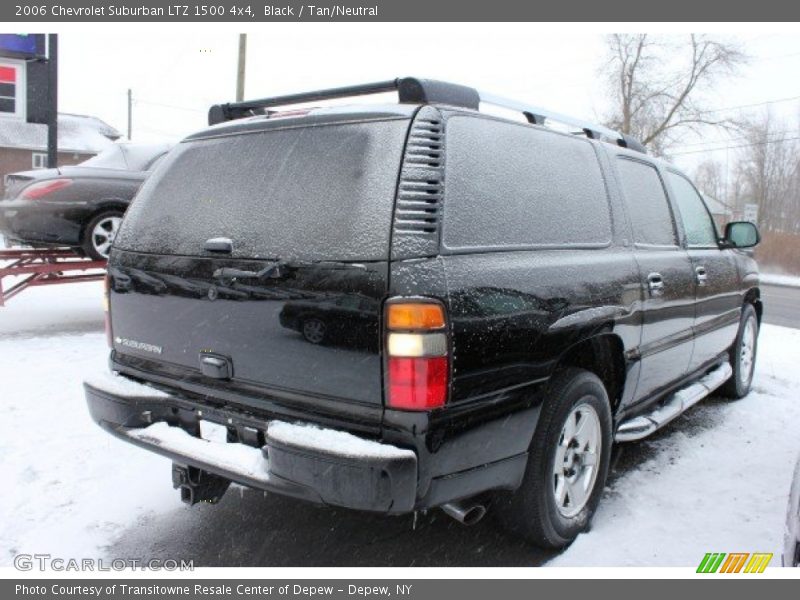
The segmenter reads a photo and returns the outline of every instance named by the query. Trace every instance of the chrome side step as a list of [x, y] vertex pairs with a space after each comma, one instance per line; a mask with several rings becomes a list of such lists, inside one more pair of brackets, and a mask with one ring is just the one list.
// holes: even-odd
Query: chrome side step
[[617, 430], [615, 437], [615, 442], [623, 442], [639, 440], [645, 438], [677, 417], [718, 388], [728, 380], [732, 374], [731, 365], [726, 361], [694, 383], [675, 392], [657, 405], [655, 409], [648, 414], [632, 418], [621, 423]]

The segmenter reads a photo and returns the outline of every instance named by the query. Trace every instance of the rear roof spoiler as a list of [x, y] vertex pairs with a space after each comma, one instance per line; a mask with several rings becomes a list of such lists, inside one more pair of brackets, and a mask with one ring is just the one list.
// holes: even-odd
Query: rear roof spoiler
[[256, 115], [270, 115], [270, 109], [294, 104], [391, 92], [397, 92], [400, 104], [442, 104], [478, 111], [481, 102], [521, 113], [530, 124], [544, 125], [548, 120], [579, 129], [578, 132], [590, 138], [610, 142], [619, 146], [646, 153], [644, 146], [636, 139], [603, 126], [565, 115], [543, 108], [481, 92], [473, 88], [456, 84], [434, 80], [406, 77], [386, 81], [334, 88], [238, 102], [212, 105], [209, 110], [208, 121], [211, 125]]

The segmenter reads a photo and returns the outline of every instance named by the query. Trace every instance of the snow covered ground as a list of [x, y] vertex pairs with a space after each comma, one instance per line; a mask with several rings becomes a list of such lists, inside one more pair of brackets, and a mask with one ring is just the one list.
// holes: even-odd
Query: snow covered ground
[[0, 565], [8, 566], [17, 553], [48, 553], [62, 558], [102, 557], [103, 547], [133, 523], [151, 512], [181, 505], [169, 483], [170, 467], [169, 462], [116, 440], [96, 426], [88, 416], [82, 391], [82, 379], [88, 374], [105, 368], [108, 351], [102, 324], [102, 282], [29, 289], [0, 310], [0, 396], [4, 417], [0, 422], [0, 470], [8, 491], [0, 496]]
[[[0, 496], [0, 566], [8, 566], [17, 553], [47, 553], [61, 557], [101, 557], [132, 528], [182, 507], [176, 492], [170, 488], [170, 461], [114, 439], [91, 422], [84, 404], [81, 380], [105, 366], [107, 347], [102, 329], [101, 284], [91, 283], [29, 290], [0, 310], [0, 395], [5, 417], [0, 420], [0, 473], [8, 491]], [[712, 398], [696, 407], [666, 430], [625, 453], [589, 532], [580, 536], [573, 546], [548, 564], [555, 566], [625, 565], [694, 566], [707, 551], [779, 552], [788, 493], [794, 462], [800, 450], [800, 400], [796, 394], [800, 386], [800, 331], [768, 325], [763, 328], [754, 392], [736, 403]]]

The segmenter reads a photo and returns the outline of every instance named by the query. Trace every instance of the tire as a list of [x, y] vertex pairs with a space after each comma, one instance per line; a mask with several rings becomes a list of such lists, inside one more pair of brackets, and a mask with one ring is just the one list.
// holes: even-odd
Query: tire
[[725, 397], [736, 399], [742, 398], [748, 394], [751, 388], [757, 353], [757, 347], [759, 326], [756, 311], [750, 303], [744, 305], [736, 338], [729, 351], [730, 363], [733, 371], [731, 377], [720, 389], [720, 394]]
[[124, 213], [118, 210], [108, 210], [100, 213], [94, 216], [87, 224], [83, 231], [81, 249], [84, 255], [96, 260], [107, 260], [110, 249], [122, 220]]
[[317, 345], [321, 344], [325, 341], [327, 333], [327, 326], [323, 320], [313, 317], [312, 318], [304, 319], [301, 325], [301, 332], [305, 340], [309, 343]]
[[[612, 446], [612, 418], [607, 392], [600, 379], [590, 371], [570, 367], [558, 373], [550, 384], [531, 445], [525, 474], [520, 488], [506, 497], [497, 508], [498, 517], [510, 531], [543, 548], [562, 548], [568, 545], [583, 531], [587, 529], [602, 494], [608, 472]], [[594, 430], [597, 440], [592, 458], [582, 458], [569, 437], [568, 418], [577, 430], [584, 424]], [[583, 464], [583, 460], [594, 460], [594, 471], [589, 473], [590, 464]], [[558, 459], [562, 467], [557, 470], [554, 465]], [[587, 448], [585, 438], [578, 447]], [[574, 494], [574, 501], [569, 497]]]

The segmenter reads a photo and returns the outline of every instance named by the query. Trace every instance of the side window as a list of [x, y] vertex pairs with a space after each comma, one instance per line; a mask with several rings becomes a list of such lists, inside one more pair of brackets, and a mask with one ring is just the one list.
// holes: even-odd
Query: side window
[[635, 160], [619, 157], [617, 162], [626, 203], [632, 222], [635, 243], [664, 246], [677, 246], [673, 220], [667, 197], [660, 177], [656, 169], [651, 165]]
[[448, 249], [507, 248], [539, 246], [604, 246], [611, 241], [611, 217], [604, 179], [592, 144], [577, 137], [518, 124], [457, 115], [447, 121], [445, 141], [447, 172], [445, 190], [443, 244]]
[[670, 185], [674, 193], [679, 212], [681, 216], [689, 245], [698, 246], [717, 246], [717, 240], [716, 229], [703, 200], [690, 182], [685, 177], [669, 171], [668, 176]]

